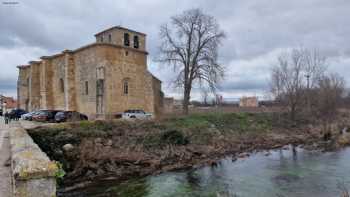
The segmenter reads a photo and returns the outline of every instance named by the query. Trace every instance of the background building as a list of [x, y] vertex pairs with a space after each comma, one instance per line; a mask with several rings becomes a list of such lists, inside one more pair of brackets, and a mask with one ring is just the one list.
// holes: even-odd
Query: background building
[[257, 97], [243, 97], [240, 99], [239, 106], [242, 107], [257, 107], [259, 106], [258, 99]]
[[8, 97], [1, 95], [0, 96], [0, 108], [3, 112], [7, 111], [11, 111], [9, 110], [17, 108], [17, 101], [12, 97]]

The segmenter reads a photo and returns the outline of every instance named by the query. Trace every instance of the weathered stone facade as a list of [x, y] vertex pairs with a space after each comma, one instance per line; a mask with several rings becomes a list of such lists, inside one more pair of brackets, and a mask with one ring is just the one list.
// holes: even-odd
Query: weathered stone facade
[[56, 180], [55, 176], [58, 170], [56, 163], [50, 160], [47, 156], [38, 146], [21, 126], [17, 127], [17, 126], [11, 128], [9, 132], [10, 143], [11, 147], [10, 151], [11, 153], [11, 166], [13, 193], [13, 197], [52, 197], [56, 196]]
[[75, 110], [88, 115], [92, 118], [96, 117], [109, 117], [114, 114], [122, 112], [128, 109], [142, 109], [157, 115], [161, 112], [162, 102], [161, 81], [154, 77], [147, 69], [146, 35], [135, 31], [120, 27], [113, 27], [95, 35], [96, 42], [82, 47], [75, 50], [66, 50], [59, 54], [41, 57], [41, 61], [35, 61], [29, 62], [29, 65], [19, 66], [18, 93], [19, 107], [30, 111], [41, 109]]
[[240, 100], [239, 106], [242, 107], [257, 107], [259, 106], [258, 99], [257, 97], [242, 97]]

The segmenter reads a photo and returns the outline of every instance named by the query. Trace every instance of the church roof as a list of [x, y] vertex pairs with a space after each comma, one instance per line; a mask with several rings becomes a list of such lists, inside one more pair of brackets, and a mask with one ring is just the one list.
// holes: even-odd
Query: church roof
[[94, 35], [97, 36], [101, 34], [109, 31], [115, 29], [125, 30], [131, 32], [146, 36], [146, 34], [132, 30], [124, 27], [119, 26], [116, 26], [109, 28], [100, 32]]
[[23, 68], [29, 68], [31, 66], [29, 65], [19, 65], [16, 67], [20, 69]]

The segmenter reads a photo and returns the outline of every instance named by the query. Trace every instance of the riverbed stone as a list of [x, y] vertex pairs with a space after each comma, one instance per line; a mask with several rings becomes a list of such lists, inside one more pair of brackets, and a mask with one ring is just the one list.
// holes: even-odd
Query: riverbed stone
[[244, 153], [240, 153], [238, 156], [238, 158], [245, 158], [250, 156], [250, 154], [245, 152]]
[[64, 151], [69, 152], [73, 151], [74, 150], [74, 146], [71, 144], [65, 144], [62, 148]]
[[350, 145], [350, 133], [345, 133], [341, 135], [340, 135], [337, 140], [337, 144], [342, 147], [345, 146]]
[[103, 144], [106, 146], [112, 146], [113, 145], [113, 141], [110, 139], [109, 139]]
[[101, 138], [97, 138], [94, 140], [95, 144], [99, 144], [102, 143], [102, 139]]

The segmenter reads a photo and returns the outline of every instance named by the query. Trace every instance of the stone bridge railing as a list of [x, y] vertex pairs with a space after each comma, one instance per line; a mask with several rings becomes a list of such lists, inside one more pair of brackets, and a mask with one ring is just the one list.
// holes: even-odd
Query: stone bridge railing
[[9, 132], [10, 137], [11, 151], [11, 164], [12, 172], [13, 192], [15, 197], [56, 197], [56, 182], [55, 175], [58, 169], [56, 164], [50, 160], [44, 152], [33, 142], [32, 138], [28, 135], [27, 131], [20, 126], [9, 129], [11, 130]]

